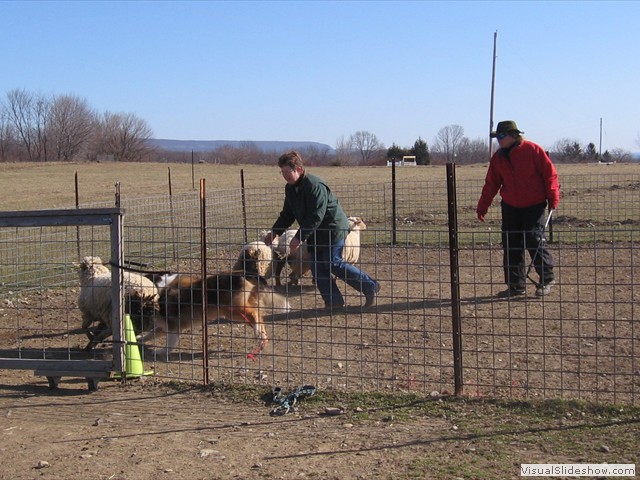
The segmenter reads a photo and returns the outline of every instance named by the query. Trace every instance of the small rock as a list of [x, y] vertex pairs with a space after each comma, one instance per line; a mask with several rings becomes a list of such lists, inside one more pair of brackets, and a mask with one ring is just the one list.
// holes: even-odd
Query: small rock
[[327, 415], [339, 415], [342, 413], [342, 409], [338, 407], [325, 407], [324, 412]]
[[[219, 451], [212, 449], [203, 449], [198, 452], [198, 456], [202, 458], [207, 457], [213, 455], [219, 455]], [[220, 456], [220, 458], [225, 458], [222, 456]]]
[[44, 460], [39, 460], [34, 468], [39, 469], [50, 467], [50, 463]]
[[601, 445], [600, 450], [601, 452], [608, 453], [611, 451], [610, 447], [606, 445]]

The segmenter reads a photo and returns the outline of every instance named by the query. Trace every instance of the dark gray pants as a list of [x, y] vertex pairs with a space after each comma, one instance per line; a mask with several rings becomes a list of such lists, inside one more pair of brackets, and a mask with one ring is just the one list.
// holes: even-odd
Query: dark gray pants
[[544, 231], [546, 202], [541, 204], [523, 208], [516, 208], [502, 202], [502, 240], [505, 283], [514, 289], [525, 289], [527, 270], [525, 263], [525, 250], [527, 250], [533, 263], [533, 267], [538, 275], [540, 283], [545, 285], [554, 280], [553, 263], [552, 255], [545, 245]]

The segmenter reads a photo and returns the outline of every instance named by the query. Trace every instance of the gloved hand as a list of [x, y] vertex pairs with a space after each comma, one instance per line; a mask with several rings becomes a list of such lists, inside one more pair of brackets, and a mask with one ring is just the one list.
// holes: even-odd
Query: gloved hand
[[290, 253], [293, 254], [299, 246], [300, 242], [299, 238], [293, 237], [290, 243]]
[[273, 239], [275, 236], [272, 231], [270, 231], [264, 236], [263, 241], [266, 245], [270, 246], [273, 242]]

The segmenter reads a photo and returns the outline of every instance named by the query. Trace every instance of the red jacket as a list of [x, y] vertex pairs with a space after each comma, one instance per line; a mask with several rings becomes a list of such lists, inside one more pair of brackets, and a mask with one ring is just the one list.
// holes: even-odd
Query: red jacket
[[523, 208], [547, 202], [551, 209], [556, 209], [559, 203], [559, 184], [556, 170], [551, 160], [542, 147], [530, 141], [523, 139], [521, 143], [511, 148], [508, 158], [502, 148], [496, 152], [491, 159], [480, 198], [475, 212], [482, 215], [486, 214], [495, 196], [499, 191], [503, 201], [512, 207]]

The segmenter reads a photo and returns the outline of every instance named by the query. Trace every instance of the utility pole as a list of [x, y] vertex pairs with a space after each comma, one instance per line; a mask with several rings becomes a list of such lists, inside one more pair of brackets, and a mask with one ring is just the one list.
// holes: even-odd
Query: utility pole
[[602, 161], [602, 116], [600, 119], [599, 142], [599, 161]]
[[490, 98], [490, 108], [489, 143], [489, 160], [493, 154], [493, 143], [492, 139], [490, 135], [493, 130], [493, 121], [494, 99], [495, 81], [496, 59], [497, 33], [497, 29], [494, 33], [493, 55], [492, 68], [491, 95]]

